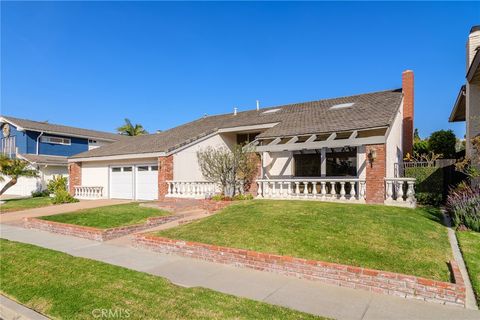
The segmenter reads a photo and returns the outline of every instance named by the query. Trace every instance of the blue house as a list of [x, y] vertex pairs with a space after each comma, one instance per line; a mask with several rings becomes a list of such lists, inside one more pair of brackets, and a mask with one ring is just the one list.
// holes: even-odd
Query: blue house
[[42, 122], [16, 118], [8, 116], [0, 116], [0, 126], [2, 130], [2, 134], [0, 148], [0, 152], [10, 157], [14, 157], [26, 160], [41, 173], [39, 178], [21, 178], [14, 186], [7, 190], [6, 194], [21, 195], [25, 196], [31, 194], [31, 192], [43, 189], [51, 178], [55, 175], [60, 175], [68, 176], [67, 157], [83, 152], [97, 148], [104, 145], [128, 138], [128, 137], [117, 134], [54, 124], [47, 122]]

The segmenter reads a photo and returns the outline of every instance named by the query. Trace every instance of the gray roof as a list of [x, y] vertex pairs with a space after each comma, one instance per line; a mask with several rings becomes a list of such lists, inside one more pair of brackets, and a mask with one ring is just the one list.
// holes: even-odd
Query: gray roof
[[[170, 152], [186, 144], [223, 128], [274, 123], [279, 123], [258, 136], [262, 138], [307, 134], [336, 132], [389, 126], [392, 122], [402, 100], [403, 95], [401, 89], [397, 89], [366, 94], [285, 105], [241, 112], [210, 116], [204, 117], [192, 122], [155, 134], [134, 137], [126, 141], [121, 141], [86, 152], [75, 155], [70, 158], [78, 158], [147, 153], [156, 152]], [[331, 109], [334, 105], [354, 103], [351, 107]]]
[[32, 163], [44, 165], [54, 165], [67, 166], [68, 164], [67, 157], [61, 156], [38, 155], [31, 154], [20, 154], [19, 156]]
[[24, 119], [17, 118], [9, 116], [1, 116], [6, 120], [25, 129], [35, 131], [42, 131], [59, 135], [74, 136], [97, 139], [102, 140], [114, 141], [125, 140], [126, 136], [118, 134], [107, 132], [85, 129], [74, 127], [55, 124], [47, 122], [42, 122]]

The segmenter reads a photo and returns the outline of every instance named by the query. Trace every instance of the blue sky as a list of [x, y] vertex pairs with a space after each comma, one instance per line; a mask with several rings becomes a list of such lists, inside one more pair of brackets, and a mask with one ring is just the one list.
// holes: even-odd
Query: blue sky
[[461, 137], [464, 133], [464, 124], [448, 124], [448, 117], [459, 89], [465, 80], [465, 46], [470, 27], [480, 23], [480, 3], [436, 2], [423, 3], [281, 2], [205, 3], [116, 2], [1, 2], [1, 114], [109, 131], [121, 125], [125, 117], [142, 124], [149, 131], [164, 130], [205, 115], [231, 112], [235, 106], [242, 110], [253, 109], [257, 98], [263, 107], [401, 87], [401, 71], [411, 68], [415, 73], [415, 124], [423, 137], [438, 129], [452, 128]]

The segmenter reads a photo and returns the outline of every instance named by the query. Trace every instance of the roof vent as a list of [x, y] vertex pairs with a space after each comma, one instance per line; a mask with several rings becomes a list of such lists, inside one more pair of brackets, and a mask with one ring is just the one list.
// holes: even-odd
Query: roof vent
[[234, 107], [234, 110], [233, 115], [237, 115], [237, 107]]
[[334, 105], [331, 107], [329, 108], [332, 109], [340, 109], [352, 107], [355, 104], [353, 103], [341, 103], [343, 104], [338, 104]]
[[263, 112], [262, 113], [262, 114], [266, 114], [273, 113], [280, 111], [280, 109], [269, 109], [271, 110], [267, 110]]

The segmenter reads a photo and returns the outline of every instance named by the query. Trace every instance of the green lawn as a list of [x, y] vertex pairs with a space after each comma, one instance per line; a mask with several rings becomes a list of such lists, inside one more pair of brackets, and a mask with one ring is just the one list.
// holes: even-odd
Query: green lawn
[[104, 229], [116, 227], [143, 223], [150, 217], [169, 215], [169, 212], [153, 208], [139, 206], [139, 203], [130, 203], [126, 204], [115, 205], [81, 210], [73, 212], [55, 215], [41, 217], [41, 219], [51, 221], [99, 228]]
[[34, 208], [47, 206], [52, 205], [51, 198], [49, 197], [37, 197], [33, 198], [17, 199], [5, 200], [5, 203], [0, 205], [0, 209], [1, 213], [3, 213], [22, 210]]
[[58, 319], [92, 319], [92, 312], [96, 309], [110, 309], [118, 312], [127, 310], [130, 319], [319, 319], [313, 316], [288, 309], [246, 299], [232, 296], [201, 288], [183, 288], [172, 284], [166, 279], [87, 259], [75, 257], [62, 253], [30, 245], [0, 239], [0, 251], [1, 255], [0, 274], [2, 281], [0, 292], [39, 312]]
[[463, 256], [467, 267], [471, 282], [477, 298], [478, 304], [480, 304], [480, 233], [471, 231], [471, 232], [464, 231], [456, 233]]
[[446, 229], [440, 222], [438, 210], [429, 208], [409, 209], [375, 205], [356, 205], [325, 203], [308, 201], [287, 201], [255, 200], [235, 204], [212, 216], [189, 224], [156, 233], [157, 235], [172, 238], [264, 252], [345, 264], [415, 275], [445, 281], [450, 279], [447, 264], [451, 256], [451, 252]]

